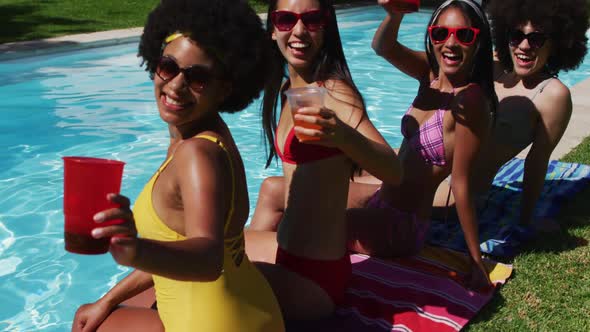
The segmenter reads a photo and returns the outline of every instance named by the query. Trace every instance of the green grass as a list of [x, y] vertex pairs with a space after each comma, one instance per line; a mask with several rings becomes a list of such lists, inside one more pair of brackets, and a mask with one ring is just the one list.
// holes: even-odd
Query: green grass
[[570, 162], [574, 162], [586, 164], [590, 164], [590, 137], [586, 137], [579, 145], [563, 157], [562, 161]]
[[[12, 0], [0, 0], [0, 44], [10, 42], [34, 40], [79, 33], [84, 33], [143, 26], [148, 13], [156, 6], [160, 0]], [[257, 12], [266, 12], [267, 6], [266, 0], [249, 0], [249, 2]], [[347, 0], [335, 0], [336, 4], [350, 3], [355, 1]], [[438, 0], [424, 0], [425, 6]]]
[[0, 43], [39, 39], [77, 33], [82, 33], [143, 26], [148, 12], [157, 4], [159, 0], [104, 0], [96, 1], [90, 0], [86, 1], [74, 0], [0, 0]]
[[[590, 208], [587, 203], [590, 199], [590, 187], [565, 206], [562, 214], [558, 219], [563, 228], [561, 232], [545, 236], [528, 245], [512, 262], [514, 269], [514, 275], [485, 308], [478, 315], [465, 331], [588, 331], [590, 327], [590, 276], [588, 268], [590, 264], [590, 249], [587, 244], [590, 239]], [[585, 152], [588, 157], [590, 151]]]
[[[471, 323], [465, 331], [590, 331], [590, 248], [588, 244], [590, 237], [590, 187], [566, 203], [557, 219], [562, 227], [562, 231], [546, 235], [531, 243], [511, 262], [514, 267], [514, 275], [493, 299]], [[590, 164], [590, 137], [586, 137], [580, 144], [560, 160], [560, 161]]]
[[[159, 0], [59, 0], [0, 0], [0, 44], [10, 42], [34, 40], [79, 33], [84, 33], [143, 26], [148, 13], [156, 6]], [[258, 12], [266, 12], [267, 6], [267, 0], [248, 0], [252, 7]], [[423, 6], [431, 6], [440, 0], [422, 0]], [[333, 0], [337, 4], [342, 4], [365, 0]]]
[[[590, 249], [587, 244], [590, 239], [590, 195], [589, 188], [569, 202], [562, 215], [558, 218], [563, 227], [562, 232], [546, 236], [531, 244], [511, 262], [515, 268], [513, 276], [492, 300], [467, 328], [468, 331], [590, 331]], [[37, 39], [72, 34], [142, 26], [148, 13], [159, 0], [96, 0], [0, 0], [0, 43]], [[563, 161], [590, 164], [590, 138], [586, 138], [580, 145], [562, 159]], [[249, 0], [258, 12], [265, 12], [266, 6], [261, 0]], [[423, 4], [428, 4], [437, 0], [423, 0]], [[337, 2], [350, 2], [342, 0]]]
[[[148, 13], [156, 6], [159, 0], [102, 0], [98, 1], [92, 0], [5, 0], [0, 0], [0, 43], [40, 39], [61, 36], [71, 34], [92, 32], [143, 26]], [[260, 0], [250, 0], [251, 5], [259, 12], [266, 12], [266, 5]]]

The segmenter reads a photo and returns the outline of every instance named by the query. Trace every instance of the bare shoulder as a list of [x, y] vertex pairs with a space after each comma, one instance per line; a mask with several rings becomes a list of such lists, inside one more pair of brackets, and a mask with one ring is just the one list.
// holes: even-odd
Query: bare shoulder
[[463, 99], [468, 98], [470, 99], [483, 97], [483, 91], [479, 84], [474, 83], [470, 83], [465, 86], [457, 89], [456, 91], [458, 96], [461, 96]]
[[460, 113], [465, 113], [465, 115], [479, 114], [483, 114], [489, 112], [488, 108], [487, 97], [482, 89], [479, 85], [474, 83], [471, 83], [457, 90], [456, 94], [457, 106], [455, 111], [457, 111]]
[[359, 95], [354, 91], [352, 87], [345, 82], [340, 80], [329, 80], [324, 82], [324, 86], [328, 91], [327, 102], [336, 104], [341, 103], [352, 105], [359, 108], [362, 107]]
[[217, 164], [222, 163], [225, 158], [225, 153], [218, 143], [209, 139], [205, 139], [198, 136], [205, 136], [213, 138], [215, 140], [222, 141], [218, 134], [211, 132], [206, 132], [202, 134], [186, 140], [179, 146], [175, 152], [175, 160], [177, 157], [180, 161], [189, 163], [194, 162], [204, 162], [207, 160], [212, 163]]
[[568, 87], [558, 79], [552, 79], [543, 89], [539, 96], [535, 99], [535, 103], [539, 112], [542, 117], [549, 115], [554, 116], [562, 116], [571, 114], [572, 108], [571, 93]]
[[324, 86], [328, 91], [325, 101], [325, 107], [334, 111], [341, 120], [349, 124], [357, 124], [361, 119], [365, 118], [363, 115], [365, 111], [363, 105], [360, 95], [354, 91], [352, 87], [345, 82], [340, 80], [329, 80], [324, 82]]

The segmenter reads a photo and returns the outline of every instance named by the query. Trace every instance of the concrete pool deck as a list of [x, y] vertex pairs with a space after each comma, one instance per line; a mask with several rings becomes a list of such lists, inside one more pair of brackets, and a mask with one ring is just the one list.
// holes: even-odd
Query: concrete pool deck
[[[84, 49], [116, 45], [138, 41], [143, 28], [133, 28], [90, 33], [78, 34], [32, 41], [0, 44], [0, 61], [7, 61], [26, 57], [52, 54]], [[571, 91], [573, 106], [572, 116], [567, 129], [559, 143], [551, 155], [551, 159], [560, 159], [583, 141], [584, 138], [590, 135], [590, 78], [571, 86]], [[528, 148], [519, 153], [518, 157], [525, 158]], [[266, 19], [266, 14], [259, 14], [263, 21]], [[358, 7], [358, 4], [353, 6], [345, 6], [349, 8]]]

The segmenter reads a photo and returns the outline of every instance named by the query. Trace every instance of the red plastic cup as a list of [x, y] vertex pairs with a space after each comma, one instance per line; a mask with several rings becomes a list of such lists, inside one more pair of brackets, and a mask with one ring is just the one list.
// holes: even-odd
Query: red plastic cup
[[[81, 254], [102, 254], [108, 252], [110, 238], [94, 239], [91, 235], [91, 231], [99, 225], [93, 219], [94, 214], [106, 209], [117, 207], [117, 204], [112, 203], [106, 199], [107, 193], [119, 193], [121, 184], [124, 162], [105, 159], [86, 157], [70, 156], [63, 157], [64, 163], [64, 197], [63, 206], [65, 221], [64, 229], [65, 249], [70, 252]], [[99, 224], [101, 227], [122, 223], [124, 220], [113, 220]]]
[[404, 13], [409, 13], [418, 11], [418, 10], [420, 6], [420, 0], [392, 0], [389, 5], [395, 12]]

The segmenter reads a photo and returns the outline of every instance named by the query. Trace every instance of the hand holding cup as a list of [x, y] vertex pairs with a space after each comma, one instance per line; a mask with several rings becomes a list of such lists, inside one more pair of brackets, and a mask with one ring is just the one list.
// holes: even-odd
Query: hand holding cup
[[352, 129], [336, 116], [335, 112], [326, 108], [306, 107], [298, 110], [294, 117], [297, 124], [294, 129], [297, 136], [313, 137], [312, 140], [303, 141], [306, 143], [316, 144], [329, 147], [339, 147], [345, 142], [347, 134], [347, 130]]
[[[107, 199], [111, 202], [118, 205], [120, 207], [100, 211], [93, 216], [94, 221], [100, 225], [92, 230], [92, 236], [96, 239], [110, 239], [110, 245], [109, 250], [117, 263], [127, 266], [132, 266], [134, 261], [137, 256], [137, 244], [138, 246], [137, 232], [133, 214], [130, 208], [130, 201], [126, 196], [115, 194], [108, 194]], [[122, 223], [112, 224], [107, 223], [112, 220], [122, 220]]]

